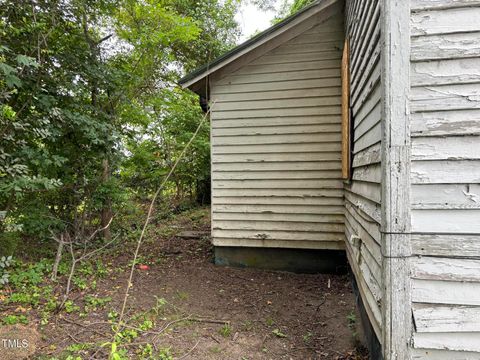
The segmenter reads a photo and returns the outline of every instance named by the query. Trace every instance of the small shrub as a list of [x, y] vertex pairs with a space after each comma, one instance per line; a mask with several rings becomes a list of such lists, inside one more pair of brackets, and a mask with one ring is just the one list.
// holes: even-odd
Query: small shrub
[[9, 275], [8, 268], [11, 266], [12, 262], [12, 256], [2, 256], [0, 259], [0, 286], [5, 285], [9, 283], [10, 273]]

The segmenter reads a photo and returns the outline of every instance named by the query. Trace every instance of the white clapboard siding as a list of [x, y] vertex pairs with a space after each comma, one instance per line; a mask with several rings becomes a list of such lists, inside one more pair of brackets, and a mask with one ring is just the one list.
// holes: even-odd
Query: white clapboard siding
[[480, 23], [478, 19], [480, 15], [480, 7], [464, 7], [462, 8], [458, 8], [422, 11], [412, 13], [411, 22], [411, 34], [415, 36], [423, 35], [444, 34], [474, 31], [480, 31]]
[[412, 301], [419, 303], [442, 304], [469, 305], [476, 306], [480, 306], [480, 283], [476, 283], [455, 281], [440, 281], [415, 279], [412, 284]]
[[480, 160], [480, 136], [471, 136], [453, 137], [436, 137], [412, 138], [412, 160]]
[[411, 85], [416, 86], [443, 85], [458, 83], [476, 83], [480, 81], [480, 58], [474, 57], [475, 58], [458, 59], [416, 62], [411, 63]]
[[211, 116], [212, 160], [212, 230], [213, 244], [217, 246], [245, 246], [326, 249], [344, 249], [344, 214], [343, 183], [341, 179], [341, 93], [340, 70], [343, 41], [342, 20], [331, 19], [284, 43], [219, 79], [214, 79], [211, 86], [212, 112]]
[[411, 90], [411, 108], [412, 112], [423, 112], [445, 110], [450, 111], [468, 109], [476, 109], [480, 108], [480, 88], [478, 84], [466, 83], [468, 84], [438, 85], [414, 87]]
[[[321, 81], [317, 79], [294, 80], [286, 81], [277, 81], [261, 83], [256, 83], [255, 85], [247, 84], [239, 84], [219, 85], [212, 88], [212, 98], [218, 101], [221, 101], [221, 97], [216, 95], [229, 94], [245, 94], [263, 92], [275, 91], [279, 89], [290, 90], [324, 88], [336, 87], [341, 86], [341, 82], [339, 78], [333, 77], [335, 78], [326, 78]], [[211, 115], [212, 115], [216, 112], [212, 110]], [[336, 56], [333, 60], [338, 60]]]
[[453, 59], [458, 59], [480, 56], [480, 32], [469, 32], [465, 33], [460, 33], [444, 34], [429, 36], [423, 36], [413, 37], [411, 40], [411, 60], [414, 61], [430, 60]]
[[[480, 360], [480, 354], [477, 352], [455, 351], [445, 350], [441, 350], [416, 348], [412, 350], [412, 359], [415, 360]], [[454, 336], [453, 334], [449, 334], [450, 336]]]
[[412, 250], [414, 254], [424, 256], [429, 255], [434, 256], [449, 257], [449, 256], [461, 258], [462, 257], [479, 257], [480, 251], [480, 236], [473, 234], [466, 235], [462, 234], [412, 234], [411, 242], [412, 246]]
[[[378, 340], [382, 338], [382, 332], [381, 328], [382, 324], [382, 317], [379, 302], [382, 302], [376, 300], [372, 292], [371, 288], [366, 281], [367, 277], [365, 276], [360, 268], [360, 262], [363, 261], [363, 257], [358, 257], [353, 248], [350, 241], [346, 240], [346, 250], [348, 259], [353, 273], [356, 279], [360, 294], [365, 305], [365, 309]], [[348, 220], [346, 221], [346, 235], [348, 239], [354, 236], [349, 228]]]
[[463, 109], [465, 110], [451, 111], [418, 112], [411, 115], [411, 130], [412, 136], [451, 136], [474, 135], [480, 135], [480, 110], [476, 109]]
[[421, 185], [412, 185], [411, 192], [413, 196], [412, 207], [414, 209], [449, 209], [453, 210], [458, 209], [480, 209], [480, 184], [423, 184]]
[[[423, 348], [437, 349], [441, 350], [446, 349], [456, 351], [473, 351], [480, 352], [480, 332], [465, 332], [460, 335], [451, 331], [450, 333], [416, 333], [413, 340], [416, 347]], [[448, 359], [455, 359], [453, 356]], [[478, 360], [478, 353], [476, 358]]]
[[382, 342], [382, 316], [381, 312], [382, 300], [382, 257], [380, 245], [381, 239], [379, 228], [381, 201], [381, 178], [380, 155], [381, 127], [381, 103], [382, 97], [380, 83], [380, 1], [351, 0], [346, 2], [346, 28], [350, 46], [350, 105], [352, 109], [353, 133], [353, 170], [351, 183], [345, 185], [345, 215], [347, 242], [346, 241], [347, 254], [368, 316], [378, 340]]
[[[342, 239], [337, 241], [317, 240], [310, 241], [304, 240], [300, 240], [297, 236], [292, 240], [282, 241], [284, 240], [270, 239], [263, 239], [263, 233], [260, 233], [258, 238], [253, 239], [237, 238], [229, 238], [213, 237], [212, 242], [213, 245], [222, 247], [226, 246], [235, 247], [250, 247], [273, 248], [286, 248], [314, 250], [345, 250], [344, 237], [344, 233], [340, 234]], [[334, 234], [331, 238], [335, 238]]]
[[[282, 90], [262, 91], [257, 91], [238, 93], [223, 94], [218, 97], [214, 93], [213, 97], [217, 98], [216, 105], [224, 102], [247, 101], [278, 99], [298, 99], [316, 97], [324, 97], [331, 96], [329, 97], [340, 96], [341, 88], [337, 86], [332, 86], [330, 87], [324, 87], [300, 89], [291, 90], [287, 92]], [[331, 60], [337, 62], [339, 60]], [[313, 64], [317, 66], [317, 63]]]
[[[213, 128], [211, 133], [215, 136], [236, 136], [259, 135], [270, 135], [293, 134], [329, 133], [337, 133], [341, 130], [338, 124], [294, 124], [290, 125], [278, 126], [274, 128], [270, 126], [247, 127], [247, 126], [240, 127], [220, 128]], [[322, 150], [321, 146], [318, 150]]]
[[303, 116], [301, 115], [296, 117], [287, 117], [265, 118], [230, 119], [221, 120], [217, 119], [213, 125], [212, 123], [212, 129], [244, 127], [273, 127], [289, 126], [301, 124], [306, 125], [332, 125], [339, 126], [339, 115], [335, 115]]
[[416, 161], [412, 163], [411, 172], [412, 184], [440, 184], [463, 183], [480, 183], [480, 161], [476, 160], [465, 160], [461, 161], [445, 160], [439, 161]]
[[463, 7], [476, 6], [480, 5], [480, 0], [411, 0], [411, 11], [421, 11], [431, 9], [440, 9], [459, 8]]
[[452, 281], [480, 282], [480, 260], [476, 259], [466, 259], [450, 258], [446, 257], [442, 258], [438, 257], [428, 257], [416, 257], [412, 258], [412, 263], [413, 277], [417, 279], [424, 279]]
[[412, 254], [421, 256], [412, 258], [412, 290], [413, 312], [416, 331], [413, 335], [413, 359], [452, 360], [480, 360], [480, 135], [480, 21], [480, 0], [411, 0], [411, 81], [410, 126], [412, 139], [411, 160], [411, 215], [412, 233], [411, 238]]
[[433, 210], [429, 209], [424, 209], [420, 210], [412, 210], [412, 231], [417, 232], [440, 233], [473, 233], [480, 234], [480, 209], [464, 209], [452, 211], [451, 209], [437, 209]]
[[417, 332], [422, 333], [424, 332], [429, 333], [453, 333], [457, 332], [459, 337], [463, 336], [463, 333], [476, 332], [480, 333], [480, 307], [476, 306], [454, 306], [442, 305], [416, 304], [413, 307], [413, 315]]

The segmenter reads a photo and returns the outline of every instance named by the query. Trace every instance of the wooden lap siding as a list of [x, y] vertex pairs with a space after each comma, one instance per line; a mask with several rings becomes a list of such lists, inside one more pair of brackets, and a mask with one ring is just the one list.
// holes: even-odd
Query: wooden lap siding
[[381, 220], [381, 160], [380, 156], [381, 138], [381, 123], [380, 44], [380, 1], [364, 0], [348, 0], [346, 4], [346, 30], [350, 44], [350, 102], [352, 110], [353, 132], [353, 171], [351, 184], [345, 185], [345, 190], [347, 254], [359, 287], [366, 310], [379, 341], [382, 339], [381, 327], [382, 323], [381, 307], [382, 295], [382, 265], [380, 224]]
[[210, 90], [213, 107], [211, 118], [212, 142], [212, 228], [213, 244], [217, 246], [241, 246], [319, 249], [344, 249], [344, 216], [343, 183], [341, 179], [341, 106], [340, 63], [343, 40], [343, 24], [339, 15], [288, 41], [213, 83]]
[[411, 0], [411, 126], [412, 148], [411, 181], [412, 185], [412, 251], [417, 257], [412, 257], [412, 294], [414, 318], [416, 330], [414, 334], [414, 359], [463, 360], [480, 359], [480, 80], [480, 1], [470, 0]]
[[353, 133], [353, 171], [351, 184], [345, 185], [345, 192], [347, 252], [354, 273], [369, 317], [378, 339], [381, 341], [382, 336], [381, 331], [382, 317], [380, 307], [382, 295], [382, 259], [380, 245], [381, 238], [380, 233], [381, 174], [380, 155], [381, 127], [380, 46], [380, 5], [378, 1], [348, 0], [346, 4], [346, 29], [350, 44], [350, 105], [352, 109]]

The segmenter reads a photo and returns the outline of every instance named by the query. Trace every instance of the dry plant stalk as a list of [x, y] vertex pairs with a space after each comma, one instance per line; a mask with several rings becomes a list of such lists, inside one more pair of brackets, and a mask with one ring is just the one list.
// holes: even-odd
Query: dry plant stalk
[[118, 326], [115, 333], [114, 338], [118, 335], [122, 326], [124, 326], [123, 322], [130, 289], [133, 285], [133, 278], [135, 266], [142, 243], [148, 226], [150, 222], [155, 203], [160, 193], [167, 182], [184, 156], [186, 151], [198, 134], [203, 124], [207, 118], [215, 102], [213, 102], [201, 120], [195, 132], [187, 143], [171, 169], [156, 191], [150, 203], [146, 219], [137, 243], [129, 275], [129, 277], [118, 321]]

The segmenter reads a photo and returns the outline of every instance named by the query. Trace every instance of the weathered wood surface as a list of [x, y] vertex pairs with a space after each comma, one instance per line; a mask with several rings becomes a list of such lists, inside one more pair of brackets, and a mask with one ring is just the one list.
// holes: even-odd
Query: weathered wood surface
[[463, 7], [461, 8], [453, 8], [427, 11], [413, 12], [411, 18], [411, 34], [415, 36], [424, 35], [443, 34], [465, 32], [476, 31], [480, 31], [480, 23], [478, 19], [480, 12], [480, 7]]
[[411, 11], [421, 11], [429, 9], [444, 9], [460, 7], [464, 7], [475, 6], [480, 5], [480, 0], [411, 0]]
[[412, 139], [412, 160], [480, 160], [480, 137], [476, 136], [466, 136], [462, 137], [436, 137], [416, 138]]
[[215, 108], [211, 115], [212, 159], [212, 231], [213, 243], [218, 246], [250, 246], [325, 249], [344, 249], [343, 183], [341, 177], [341, 96], [340, 69], [343, 40], [341, 14], [335, 18], [319, 24], [251, 61], [231, 73], [224, 72], [219, 79], [214, 80], [211, 89]]
[[463, 160], [461, 161], [445, 160], [439, 161], [416, 161], [412, 163], [411, 177], [413, 184], [473, 184], [480, 183], [480, 161], [476, 160]]
[[453, 235], [449, 234], [413, 234], [411, 239], [412, 243], [412, 250], [414, 254], [426, 256], [455, 257], [480, 257], [480, 237], [475, 234], [468, 235], [458, 234]]
[[380, 86], [380, 2], [371, 0], [367, 1], [351, 0], [346, 2], [346, 27], [350, 43], [350, 100], [353, 117], [353, 172], [350, 184], [346, 184], [345, 195], [347, 246], [350, 263], [360, 289], [360, 293], [371, 323], [379, 340], [382, 341], [382, 328], [381, 307], [383, 302], [382, 295], [382, 278], [381, 274], [382, 260], [379, 233], [381, 193], [380, 145], [381, 133], [381, 106], [382, 90]]
[[419, 304], [414, 304], [413, 309], [413, 314], [417, 333], [421, 333], [425, 332], [432, 333], [444, 333], [448, 332], [453, 333], [458, 332], [457, 337], [462, 337], [464, 333], [473, 332], [477, 332], [477, 339], [479, 338], [480, 332], [480, 307], [476, 306], [453, 306], [441, 305]]
[[322, 240], [320, 241], [316, 239], [311, 241], [306, 241], [296, 237], [293, 239], [284, 241], [276, 239], [263, 239], [264, 232], [259, 232], [257, 238], [253, 239], [239, 238], [231, 238], [213, 237], [212, 242], [214, 246], [250, 247], [273, 248], [311, 249], [328, 250], [345, 250], [344, 233], [342, 240], [337, 241], [333, 240]]
[[412, 136], [450, 136], [473, 135], [480, 135], [480, 110], [474, 109], [462, 109], [464, 110], [450, 111], [442, 111], [422, 112], [416, 113], [411, 115], [411, 126]]
[[442, 304], [457, 305], [465, 305], [480, 306], [480, 284], [473, 282], [427, 280], [415, 279], [412, 283], [412, 301], [419, 303]]
[[472, 259], [429, 257], [412, 258], [412, 276], [417, 279], [425, 279], [447, 281], [455, 281], [480, 282], [480, 259]]
[[480, 56], [480, 32], [468, 32], [466, 33], [460, 33], [444, 34], [429, 36], [419, 36], [411, 39], [412, 48], [411, 55], [411, 60], [414, 61], [430, 60], [453, 59], [461, 59]]
[[413, 349], [412, 352], [412, 359], [415, 360], [480, 360], [478, 352], [455, 351], [443, 350], [421, 349]]
[[382, 88], [384, 97], [382, 107], [382, 220], [381, 228], [382, 232], [381, 246], [384, 257], [382, 271], [383, 277], [384, 297], [382, 306], [383, 328], [383, 354], [385, 359], [410, 359], [410, 344], [413, 328], [411, 312], [410, 258], [411, 254], [410, 237], [411, 228], [410, 177], [410, 156], [411, 152], [409, 119], [410, 113], [408, 103], [412, 96], [410, 88], [410, 1], [383, 1], [381, 22], [382, 30]]
[[424, 209], [420, 210], [412, 210], [412, 231], [415, 232], [442, 233], [453, 234], [457, 233], [460, 234], [464, 233], [476, 234], [480, 234], [480, 210], [476, 209], [463, 209], [459, 210], [445, 209]]
[[[414, 337], [414, 343], [416, 347], [421, 348], [437, 349], [441, 350], [446, 349], [456, 351], [454, 350], [463, 351], [473, 351], [480, 352], [480, 333], [478, 332], [463, 333], [460, 335], [457, 333], [449, 332], [447, 333], [416, 333]], [[475, 359], [479, 359], [478, 354]], [[454, 359], [453, 355], [452, 357], [448, 359]]]

